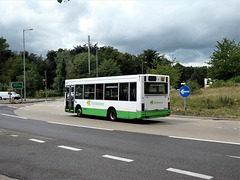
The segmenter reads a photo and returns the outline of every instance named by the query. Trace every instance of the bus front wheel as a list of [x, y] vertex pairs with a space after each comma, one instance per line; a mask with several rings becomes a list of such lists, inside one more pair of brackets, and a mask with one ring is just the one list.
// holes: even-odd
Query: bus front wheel
[[116, 121], [117, 119], [117, 114], [115, 109], [114, 108], [110, 108], [108, 111], [108, 119], [112, 121]]
[[76, 112], [78, 117], [81, 117], [82, 115], [82, 108], [79, 106], [78, 105]]

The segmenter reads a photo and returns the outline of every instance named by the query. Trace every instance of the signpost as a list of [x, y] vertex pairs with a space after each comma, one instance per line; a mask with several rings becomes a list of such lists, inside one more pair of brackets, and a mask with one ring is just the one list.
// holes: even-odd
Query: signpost
[[9, 89], [23, 89], [23, 82], [9, 82]]
[[13, 89], [21, 89], [21, 102], [22, 100], [22, 92], [23, 86], [23, 82], [9, 82], [9, 89], [12, 89], [13, 92]]
[[180, 94], [183, 98], [184, 96], [184, 108], [186, 112], [186, 99], [190, 94], [190, 88], [187, 86], [182, 86], [180, 90]]

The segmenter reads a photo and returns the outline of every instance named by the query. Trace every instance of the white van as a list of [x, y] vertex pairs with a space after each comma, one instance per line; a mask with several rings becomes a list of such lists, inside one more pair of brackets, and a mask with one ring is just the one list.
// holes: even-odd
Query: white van
[[9, 99], [10, 94], [8, 93], [11, 93], [11, 97], [15, 99], [19, 99], [22, 97], [20, 95], [15, 92], [0, 92], [0, 100], [5, 99]]

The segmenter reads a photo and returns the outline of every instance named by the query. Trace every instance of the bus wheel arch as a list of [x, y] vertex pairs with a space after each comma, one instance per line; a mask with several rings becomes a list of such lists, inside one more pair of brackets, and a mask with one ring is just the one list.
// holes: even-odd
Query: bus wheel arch
[[81, 117], [82, 115], [82, 107], [78, 104], [76, 107], [75, 113], [76, 112], [78, 117]]
[[112, 121], [116, 121], [117, 119], [117, 113], [115, 108], [111, 106], [111, 107], [108, 108], [107, 115], [108, 119]]

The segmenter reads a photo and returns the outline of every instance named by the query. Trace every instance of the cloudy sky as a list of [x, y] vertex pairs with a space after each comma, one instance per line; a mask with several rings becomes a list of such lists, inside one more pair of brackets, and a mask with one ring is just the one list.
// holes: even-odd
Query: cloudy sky
[[122, 52], [126, 52], [137, 55], [148, 49], [153, 49], [166, 55], [170, 60], [174, 58], [185, 66], [198, 66], [207, 65], [203, 62], [208, 62], [218, 41], [220, 41], [225, 37], [240, 42], [240, 0], [71, 0], [68, 2], [59, 4], [56, 0], [0, 0], [0, 37], [7, 39], [11, 50], [18, 51], [22, 51], [23, 47], [23, 29], [33, 28], [33, 31], [25, 31], [26, 43], [26, 50], [32, 53], [45, 57], [48, 50], [57, 50], [58, 48], [71, 49], [75, 46], [79, 45], [83, 45], [87, 43], [88, 35], [90, 35], [92, 44], [98, 43], [99, 46], [112, 46]]

